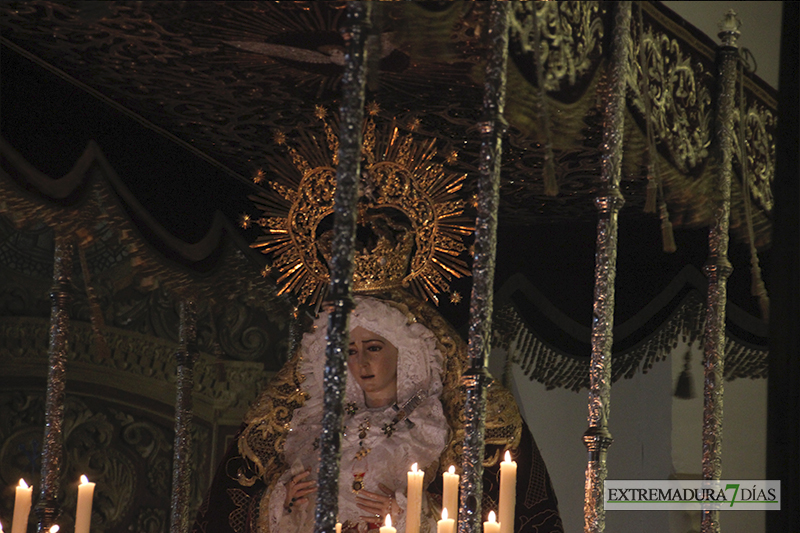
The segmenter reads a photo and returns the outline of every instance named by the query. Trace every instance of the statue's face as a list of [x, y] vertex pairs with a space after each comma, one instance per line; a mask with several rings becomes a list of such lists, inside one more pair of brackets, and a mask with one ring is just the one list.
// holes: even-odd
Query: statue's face
[[348, 363], [348, 369], [364, 393], [365, 397], [365, 402], [368, 407], [379, 407], [389, 405], [396, 401], [397, 391], [397, 369], [398, 349], [391, 343], [381, 336], [358, 326], [350, 332], [350, 339]]

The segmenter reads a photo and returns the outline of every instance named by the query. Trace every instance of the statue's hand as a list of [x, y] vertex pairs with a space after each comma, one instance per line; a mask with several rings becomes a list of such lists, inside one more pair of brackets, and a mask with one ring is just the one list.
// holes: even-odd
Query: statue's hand
[[383, 484], [378, 485], [383, 494], [363, 490], [359, 491], [356, 497], [356, 503], [359, 508], [369, 513], [367, 516], [361, 516], [361, 519], [371, 522], [383, 522], [387, 514], [391, 514], [396, 519], [403, 511], [395, 499], [393, 491]]
[[291, 513], [293, 508], [297, 505], [304, 504], [308, 502], [307, 496], [317, 490], [316, 481], [312, 480], [302, 481], [310, 475], [310, 470], [307, 470], [295, 476], [286, 484], [286, 497], [284, 503], [284, 507], [287, 512]]

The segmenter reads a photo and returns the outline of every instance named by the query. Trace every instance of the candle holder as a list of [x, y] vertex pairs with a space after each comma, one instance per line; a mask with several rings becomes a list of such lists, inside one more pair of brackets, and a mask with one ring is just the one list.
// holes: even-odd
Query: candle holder
[[55, 499], [50, 500], [40, 500], [34, 508], [34, 512], [37, 517], [39, 526], [38, 527], [37, 532], [42, 533], [49, 532], [52, 527], [60, 515], [60, 511], [58, 503]]

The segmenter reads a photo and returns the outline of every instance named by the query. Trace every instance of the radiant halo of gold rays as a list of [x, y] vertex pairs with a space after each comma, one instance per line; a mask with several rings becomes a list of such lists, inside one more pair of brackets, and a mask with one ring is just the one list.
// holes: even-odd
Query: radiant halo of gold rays
[[[372, 232], [370, 242], [358, 242], [355, 256], [354, 291], [362, 293], [374, 292], [402, 286], [420, 297], [439, 303], [437, 295], [448, 290], [451, 279], [471, 275], [466, 261], [467, 249], [463, 241], [474, 231], [470, 221], [463, 216], [465, 203], [458, 195], [467, 176], [450, 171], [437, 161], [436, 138], [417, 142], [413, 132], [420, 124], [418, 119], [411, 120], [405, 134], [395, 122], [379, 128], [375, 123], [380, 108], [373, 102], [368, 107], [363, 131], [362, 170], [358, 206], [358, 225]], [[331, 231], [325, 229], [333, 212], [335, 180], [339, 141], [336, 117], [329, 117], [326, 108], [318, 105], [313, 113], [321, 123], [324, 138], [307, 131], [296, 132], [291, 138], [284, 132], [276, 132], [272, 138], [285, 152], [287, 156], [272, 158], [268, 164], [269, 182], [261, 169], [254, 174], [254, 182], [264, 185], [264, 192], [250, 197], [263, 214], [258, 220], [244, 215], [242, 224], [259, 224], [264, 232], [251, 246], [272, 257], [272, 268], [278, 271], [279, 294], [294, 292], [301, 303], [317, 305], [324, 299], [329, 283], [328, 260], [331, 254]], [[450, 152], [446, 160], [455, 161], [456, 153]]]

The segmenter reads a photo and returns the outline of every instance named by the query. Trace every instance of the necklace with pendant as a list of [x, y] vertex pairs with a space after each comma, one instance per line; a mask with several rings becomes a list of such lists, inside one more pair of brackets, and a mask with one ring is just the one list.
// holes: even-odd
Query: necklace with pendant
[[[366, 445], [366, 440], [369, 435], [369, 431], [371, 427], [371, 419], [365, 418], [358, 427], [359, 448], [355, 454], [354, 459], [352, 491], [357, 493], [364, 488], [364, 478], [368, 469], [367, 457], [373, 449]], [[425, 398], [423, 391], [419, 391], [401, 406], [396, 405], [392, 406], [396, 413], [389, 423], [383, 424], [381, 431], [387, 438], [391, 438], [395, 432], [399, 423], [405, 420], [410, 426], [414, 426], [412, 422], [408, 420], [408, 416]], [[346, 404], [345, 409], [346, 413], [351, 417], [355, 416], [358, 411], [358, 406], [353, 402]], [[361, 467], [356, 472], [356, 465]]]
[[369, 430], [371, 426], [370, 420], [367, 419], [361, 423], [358, 428], [359, 445], [359, 449], [356, 454], [354, 458], [356, 461], [360, 460], [364, 458], [371, 452], [371, 448], [367, 447], [365, 444], [365, 439], [367, 438]]
[[[358, 427], [359, 448], [354, 457], [354, 467], [352, 488], [353, 492], [357, 493], [364, 488], [364, 477], [368, 468], [366, 459], [372, 449], [366, 445], [366, 440], [368, 436], [371, 425], [371, 421], [368, 417], [360, 423]], [[359, 471], [355, 471], [356, 465], [360, 466]]]

